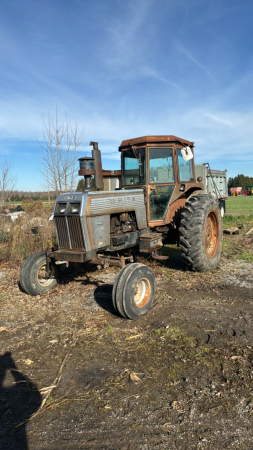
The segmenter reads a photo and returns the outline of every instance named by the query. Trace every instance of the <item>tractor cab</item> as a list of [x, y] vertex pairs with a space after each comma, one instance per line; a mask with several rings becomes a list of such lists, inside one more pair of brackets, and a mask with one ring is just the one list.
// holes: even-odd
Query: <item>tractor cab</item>
[[147, 136], [123, 141], [118, 149], [121, 153], [122, 181], [122, 189], [143, 188], [146, 196], [147, 216], [149, 226], [165, 225], [177, 220], [178, 214], [185, 204], [186, 199], [196, 188], [201, 190], [203, 188], [198, 181], [196, 183], [195, 175], [193, 153], [193, 143], [184, 139], [169, 135], [170, 136]]

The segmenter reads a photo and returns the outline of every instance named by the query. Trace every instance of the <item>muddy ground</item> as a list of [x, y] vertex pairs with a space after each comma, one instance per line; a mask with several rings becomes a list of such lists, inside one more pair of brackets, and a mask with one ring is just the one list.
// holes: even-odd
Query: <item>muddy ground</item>
[[226, 236], [221, 260], [218, 269], [208, 273], [197, 273], [186, 271], [178, 249], [173, 248], [167, 262], [147, 261], [155, 272], [157, 289], [153, 308], [147, 315], [137, 321], [126, 320], [116, 315], [111, 302], [112, 286], [118, 272], [115, 268], [86, 272], [73, 265], [66, 271], [63, 283], [46, 295], [31, 297], [22, 292], [18, 286], [19, 270], [10, 266], [0, 266], [0, 303], [1, 307], [0, 328], [0, 373], [1, 377], [0, 396], [0, 449], [20, 450], [111, 449], [131, 450], [136, 449], [253, 449], [253, 295], [253, 236], [244, 236], [242, 232], [239, 236]]

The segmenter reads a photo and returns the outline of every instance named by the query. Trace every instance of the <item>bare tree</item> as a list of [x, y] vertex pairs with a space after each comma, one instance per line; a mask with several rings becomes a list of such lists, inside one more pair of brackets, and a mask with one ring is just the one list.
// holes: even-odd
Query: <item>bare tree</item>
[[7, 160], [6, 154], [1, 162], [0, 160], [0, 192], [1, 202], [5, 202], [8, 197], [10, 193], [10, 191], [13, 191], [15, 184], [16, 180], [16, 176], [12, 174], [12, 163]]
[[47, 121], [43, 120], [44, 129], [43, 132], [44, 143], [39, 142], [42, 150], [41, 163], [39, 170], [43, 176], [46, 189], [55, 191], [57, 195], [62, 192], [73, 191], [76, 184], [77, 174], [77, 166], [78, 152], [83, 149], [84, 133], [84, 127], [79, 132], [77, 122], [73, 124], [68, 118], [66, 113], [64, 119], [59, 119], [58, 115], [57, 106], [54, 120], [48, 113]]

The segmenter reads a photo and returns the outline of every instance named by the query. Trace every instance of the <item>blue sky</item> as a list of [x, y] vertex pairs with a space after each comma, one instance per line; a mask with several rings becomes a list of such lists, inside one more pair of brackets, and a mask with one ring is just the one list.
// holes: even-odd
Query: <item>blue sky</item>
[[17, 176], [16, 188], [20, 190], [42, 190], [42, 180], [38, 169], [41, 150], [37, 140], [43, 140], [43, 119], [49, 112], [53, 117], [57, 103], [59, 116], [66, 114], [70, 119], [76, 120], [80, 128], [85, 127], [85, 151], [79, 156], [90, 153], [89, 141], [98, 141], [101, 150], [104, 169], [116, 169], [120, 167], [118, 148], [122, 140], [145, 135], [173, 134], [195, 142], [195, 163], [210, 162], [212, 168], [222, 170], [227, 169], [229, 177], [242, 173], [253, 177], [253, 155], [251, 146], [253, 141], [253, 0], [182, 0], [42, 0], [2, 0], [0, 18], [0, 161], [5, 153]]

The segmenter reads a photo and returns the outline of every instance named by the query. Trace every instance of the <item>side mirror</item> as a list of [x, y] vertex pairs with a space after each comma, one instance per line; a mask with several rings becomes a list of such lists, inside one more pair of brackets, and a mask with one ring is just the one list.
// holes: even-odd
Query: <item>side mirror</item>
[[181, 154], [184, 160], [187, 161], [192, 159], [193, 157], [193, 153], [190, 147], [188, 146], [181, 149]]

